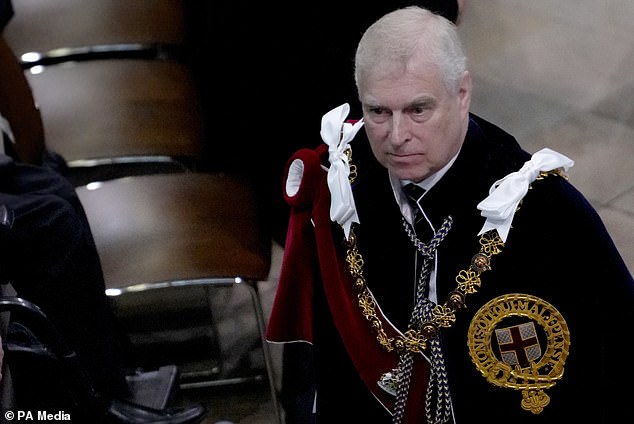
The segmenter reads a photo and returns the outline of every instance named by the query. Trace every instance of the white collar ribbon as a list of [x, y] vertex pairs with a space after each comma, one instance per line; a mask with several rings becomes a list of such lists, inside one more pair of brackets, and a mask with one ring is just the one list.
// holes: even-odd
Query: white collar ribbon
[[541, 172], [562, 168], [566, 171], [575, 164], [566, 156], [547, 148], [545, 148], [533, 154], [530, 160], [526, 162], [519, 171], [513, 172], [493, 184], [489, 191], [489, 196], [479, 203], [477, 207], [486, 221], [479, 235], [495, 228], [504, 243], [507, 238], [514, 215], [521, 200], [526, 194], [530, 185]]
[[345, 151], [350, 148], [349, 143], [363, 126], [363, 120], [359, 120], [355, 124], [344, 122], [350, 110], [349, 104], [345, 103], [322, 116], [320, 133], [323, 141], [328, 145], [330, 166], [328, 170], [327, 181], [331, 195], [330, 218], [343, 226], [346, 239], [349, 238], [350, 230], [353, 222], [359, 223], [359, 220], [349, 179], [350, 167]]

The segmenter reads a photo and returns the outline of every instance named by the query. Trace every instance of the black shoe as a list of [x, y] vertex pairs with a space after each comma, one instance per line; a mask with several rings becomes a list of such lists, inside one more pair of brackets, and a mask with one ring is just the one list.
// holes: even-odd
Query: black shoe
[[201, 422], [205, 417], [207, 412], [204, 406], [197, 404], [185, 407], [168, 407], [161, 410], [150, 408], [144, 406], [121, 400], [113, 400], [106, 411], [110, 422], [118, 424], [196, 424]]

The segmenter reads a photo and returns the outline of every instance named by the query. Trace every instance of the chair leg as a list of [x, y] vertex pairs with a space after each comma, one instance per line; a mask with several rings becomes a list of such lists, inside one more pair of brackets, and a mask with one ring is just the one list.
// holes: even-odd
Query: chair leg
[[[247, 280], [237, 277], [233, 278], [218, 278], [191, 280], [175, 281], [168, 283], [156, 284], [149, 288], [157, 288], [174, 287], [191, 286], [202, 286], [207, 288], [216, 287], [229, 287], [236, 284], [241, 284], [245, 286], [249, 292], [251, 299], [259, 335], [269, 386], [271, 400], [275, 415], [277, 424], [283, 424], [282, 414], [275, 385], [275, 375], [272, 358], [268, 343], [265, 337], [266, 322], [257, 284], [256, 280]], [[211, 384], [198, 384], [194, 383], [186, 386], [190, 387], [205, 387]], [[137, 291], [139, 290], [129, 287], [124, 291]]]
[[273, 362], [268, 343], [265, 338], [265, 329], [266, 325], [258, 288], [257, 281], [246, 281], [246, 286], [250, 292], [257, 323], [267, 375], [268, 376], [270, 393], [276, 419], [279, 424], [283, 424], [280, 406], [278, 401], [277, 390], [275, 386], [275, 375], [273, 367]]
[[[2, 374], [0, 381], [0, 410], [7, 411], [15, 408], [16, 405], [14, 396], [10, 369], [6, 360], [1, 365], [0, 373]], [[10, 312], [0, 312], [0, 337], [4, 343], [6, 341], [8, 330], [8, 326], [10, 319]], [[0, 284], [0, 296], [15, 296], [15, 292], [12, 287], [7, 284]]]

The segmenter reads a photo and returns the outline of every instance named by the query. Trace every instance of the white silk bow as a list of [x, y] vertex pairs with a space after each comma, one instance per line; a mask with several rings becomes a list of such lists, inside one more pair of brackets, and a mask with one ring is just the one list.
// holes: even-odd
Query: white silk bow
[[489, 191], [489, 196], [479, 203], [477, 207], [486, 221], [479, 234], [482, 234], [492, 229], [496, 229], [502, 241], [506, 241], [514, 216], [520, 201], [526, 194], [530, 185], [542, 171], [550, 171], [562, 167], [566, 172], [575, 163], [565, 156], [546, 147], [532, 155], [531, 159], [524, 164], [520, 170], [512, 173], [494, 183]]
[[327, 181], [331, 195], [330, 218], [343, 226], [346, 239], [348, 239], [351, 227], [353, 222], [359, 223], [359, 220], [349, 179], [350, 170], [348, 158], [345, 152], [349, 147], [350, 142], [363, 125], [364, 121], [360, 120], [353, 124], [344, 122], [350, 110], [349, 104], [346, 103], [324, 114], [321, 121], [321, 138], [328, 146], [330, 166], [328, 170]]

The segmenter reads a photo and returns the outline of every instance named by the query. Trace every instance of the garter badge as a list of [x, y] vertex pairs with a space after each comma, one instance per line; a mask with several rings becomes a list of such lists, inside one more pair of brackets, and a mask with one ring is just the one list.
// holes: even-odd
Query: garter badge
[[520, 390], [522, 395], [521, 408], [538, 415], [549, 404], [550, 398], [544, 390], [551, 388], [562, 378], [564, 371], [564, 364], [569, 352], [570, 336], [567, 325], [562, 315], [549, 303], [537, 297], [525, 294], [509, 294], [492, 299], [479, 309], [472, 320], [468, 332], [468, 345], [471, 358], [476, 367], [487, 381], [499, 387]]

